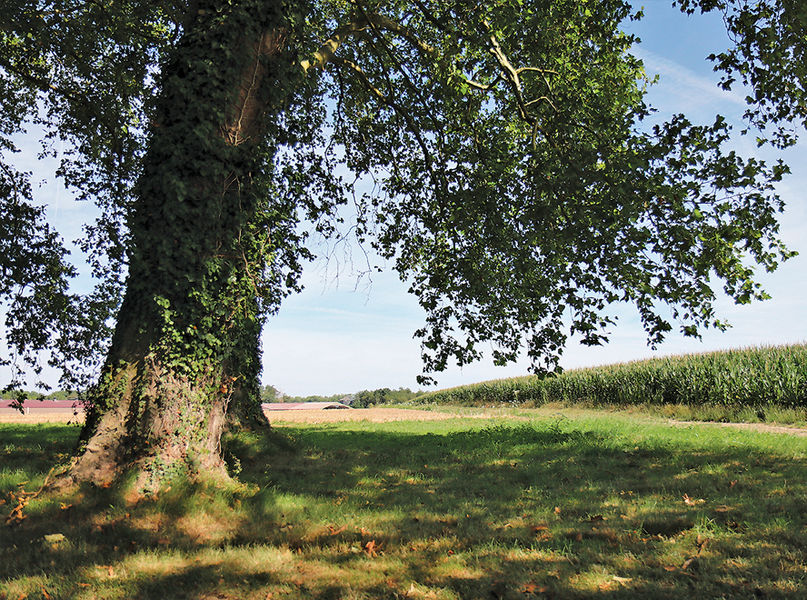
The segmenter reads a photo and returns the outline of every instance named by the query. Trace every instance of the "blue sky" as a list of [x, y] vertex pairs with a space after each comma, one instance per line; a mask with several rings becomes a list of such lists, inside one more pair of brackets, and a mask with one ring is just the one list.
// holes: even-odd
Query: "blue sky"
[[[358, 251], [351, 262], [350, 247], [335, 251], [329, 262], [313, 263], [304, 275], [305, 291], [287, 299], [277, 315], [270, 319], [263, 337], [263, 380], [290, 395], [331, 394], [383, 387], [417, 387], [415, 378], [421, 371], [419, 347], [412, 334], [423, 322], [423, 313], [392, 270], [375, 274], [370, 281], [355, 274], [362, 265]], [[625, 306], [606, 346], [590, 349], [570, 340], [561, 363], [566, 369], [671, 354], [758, 345], [807, 342], [807, 322], [802, 315], [802, 300], [807, 294], [807, 246], [807, 209], [801, 191], [807, 189], [807, 160], [801, 147], [794, 148], [785, 157], [793, 172], [778, 189], [788, 206], [782, 220], [782, 237], [791, 247], [804, 253], [781, 266], [777, 272], [759, 277], [773, 298], [769, 301], [736, 307], [728, 298], [718, 300], [718, 312], [734, 326], [727, 332], [706, 332], [701, 342], [674, 334], [655, 352], [649, 349], [634, 309]], [[694, 121], [711, 122], [717, 112], [735, 118], [743, 112], [743, 94], [722, 92], [714, 83], [718, 80], [705, 56], [726, 47], [729, 42], [719, 16], [685, 16], [669, 7], [669, 0], [651, 0], [644, 3], [646, 19], [630, 28], [643, 39], [637, 50], [649, 74], [659, 73], [661, 80], [650, 92], [650, 102], [664, 115], [683, 111]], [[50, 205], [50, 217], [68, 239], [76, 236], [90, 209], [73, 201], [64, 189], [51, 179], [39, 189], [39, 196]], [[488, 360], [461, 369], [452, 368], [436, 376], [439, 388], [528, 373], [526, 361], [498, 369]], [[53, 167], [36, 162], [36, 144], [27, 144], [23, 162], [41, 180]], [[772, 159], [775, 155], [759, 152], [752, 140], [738, 140], [735, 145], [742, 153]]]

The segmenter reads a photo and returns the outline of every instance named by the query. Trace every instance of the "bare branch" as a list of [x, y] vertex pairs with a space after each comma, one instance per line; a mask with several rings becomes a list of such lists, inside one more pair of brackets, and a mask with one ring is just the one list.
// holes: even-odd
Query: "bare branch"
[[384, 93], [374, 86], [362, 68], [352, 61], [338, 56], [332, 56], [331, 61], [338, 66], [342, 66], [348, 69], [358, 76], [359, 78], [365, 86], [378, 100], [387, 105], [392, 106], [391, 102]]
[[55, 85], [45, 78], [40, 77], [34, 74], [30, 68], [18, 66], [0, 56], [0, 68], [13, 75], [19, 77], [43, 93], [54, 93], [72, 101], [77, 102], [81, 99], [70, 91]]
[[305, 60], [301, 61], [300, 65], [305, 73], [314, 68], [323, 69], [327, 63], [331, 61], [339, 47], [350, 37], [366, 29], [369, 24], [363, 19], [350, 22], [338, 27], [330, 38], [323, 43], [310, 60]]
[[303, 60], [300, 64], [305, 73], [314, 68], [324, 68], [326, 64], [332, 60], [339, 47], [350, 37], [366, 30], [371, 27], [377, 29], [387, 30], [400, 35], [421, 52], [428, 55], [434, 54], [434, 48], [422, 41], [409, 29], [403, 25], [385, 16], [373, 13], [364, 13], [361, 18], [343, 25], [336, 29], [332, 36], [326, 41], [322, 45], [310, 60]]
[[537, 72], [541, 74], [551, 74], [558, 75], [557, 71], [549, 69], [543, 69], [535, 67], [522, 67], [515, 70], [516, 73], [520, 75], [523, 72]]
[[546, 74], [558, 74], [554, 71], [542, 69], [535, 67], [523, 67], [516, 69], [512, 64], [505, 53], [487, 21], [483, 19], [482, 26], [487, 34], [490, 44], [489, 51], [499, 64], [503, 77], [511, 87], [521, 119], [533, 126], [534, 133], [539, 130], [536, 117], [530, 114], [529, 109], [544, 100], [557, 111], [557, 109], [548, 97], [544, 96], [531, 101], [525, 101], [520, 76], [522, 72], [537, 72], [543, 76], [545, 84], [549, 87], [549, 83], [546, 79]]
[[461, 75], [457, 75], [457, 77], [470, 86], [476, 89], [483, 91], [488, 91], [494, 88], [498, 82], [502, 80], [501, 75], [498, 75], [491, 83], [487, 84], [482, 84], [471, 79], [466, 78]]
[[528, 102], [525, 104], [525, 108], [529, 109], [528, 108], [541, 102], [547, 102], [556, 112], [558, 109], [554, 104], [548, 96], [542, 96], [538, 98]]

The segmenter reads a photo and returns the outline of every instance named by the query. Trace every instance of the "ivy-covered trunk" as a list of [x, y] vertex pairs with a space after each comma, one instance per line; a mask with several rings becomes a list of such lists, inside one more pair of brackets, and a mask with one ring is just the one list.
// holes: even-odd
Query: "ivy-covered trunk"
[[142, 488], [156, 488], [164, 478], [180, 472], [225, 474], [219, 443], [231, 403], [240, 402], [239, 419], [254, 418], [258, 367], [257, 343], [261, 325], [259, 289], [270, 251], [272, 211], [269, 171], [272, 143], [267, 132], [272, 108], [280, 105], [292, 62], [285, 54], [282, 15], [272, 2], [219, 3], [199, 1], [182, 38], [163, 67], [161, 91], [130, 223], [132, 241], [127, 288], [104, 372], [91, 397], [93, 404], [84, 432], [85, 446], [69, 474], [76, 481], [108, 482], [128, 470], [136, 470]]

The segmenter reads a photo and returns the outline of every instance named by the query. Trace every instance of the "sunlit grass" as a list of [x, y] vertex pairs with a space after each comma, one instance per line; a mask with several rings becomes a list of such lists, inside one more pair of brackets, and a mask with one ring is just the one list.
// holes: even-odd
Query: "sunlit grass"
[[[84, 489], [73, 496], [39, 498], [26, 507], [24, 522], [0, 530], [0, 598], [183, 598], [226, 599], [255, 598], [798, 598], [807, 593], [807, 438], [692, 426], [672, 428], [629, 416], [591, 413], [572, 414], [572, 418], [524, 416], [517, 421], [505, 415], [485, 423], [477, 419], [376, 424], [361, 422], [280, 428], [286, 442], [243, 434], [229, 440], [228, 452], [241, 482], [226, 488], [182, 483], [156, 498], [128, 503], [125, 488]], [[52, 461], [68, 451], [77, 430], [62, 426], [38, 427], [0, 425], [0, 492], [7, 500], [24, 480], [26, 490], [39, 486]], [[49, 544], [44, 535], [62, 533], [64, 540]]]

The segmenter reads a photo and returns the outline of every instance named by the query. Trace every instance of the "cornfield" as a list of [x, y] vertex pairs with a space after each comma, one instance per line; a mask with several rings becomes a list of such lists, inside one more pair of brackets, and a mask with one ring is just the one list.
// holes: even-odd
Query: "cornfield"
[[699, 354], [680, 355], [569, 371], [544, 377], [530, 376], [496, 380], [431, 392], [418, 397], [416, 402], [473, 406], [496, 404], [539, 406], [548, 402], [581, 403], [589, 405], [655, 405], [674, 404], [749, 407], [807, 408], [807, 345], [797, 345], [751, 348]]

